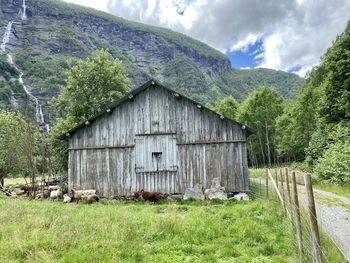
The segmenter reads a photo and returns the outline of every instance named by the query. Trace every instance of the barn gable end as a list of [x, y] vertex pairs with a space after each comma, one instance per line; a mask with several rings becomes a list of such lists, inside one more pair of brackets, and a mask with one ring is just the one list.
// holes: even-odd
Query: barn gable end
[[222, 185], [229, 191], [234, 192], [247, 191], [247, 162], [245, 141], [247, 132], [243, 125], [224, 118], [187, 98], [154, 82], [150, 82], [109, 108], [112, 112], [99, 115], [89, 120], [89, 126], [81, 125], [70, 131], [69, 144], [69, 188], [96, 188], [105, 196], [127, 195], [142, 189], [167, 193], [183, 193], [185, 189], [199, 183], [208, 188], [213, 177], [220, 177]]

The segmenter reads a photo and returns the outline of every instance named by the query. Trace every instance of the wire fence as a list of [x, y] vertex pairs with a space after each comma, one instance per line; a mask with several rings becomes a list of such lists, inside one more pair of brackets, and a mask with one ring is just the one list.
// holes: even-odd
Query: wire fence
[[322, 221], [322, 223], [331, 222], [331, 218], [318, 210], [316, 211], [314, 192], [312, 188], [311, 175], [299, 173], [286, 169], [264, 169], [256, 170], [251, 174], [255, 175], [249, 178], [250, 196], [255, 199], [266, 199], [270, 202], [275, 202], [278, 207], [283, 210], [286, 217], [290, 223], [290, 230], [295, 235], [294, 246], [298, 250], [299, 262], [314, 262], [318, 263], [325, 262], [350, 262], [345, 259], [344, 254], [335, 239], [331, 237], [328, 238], [323, 232], [319, 232], [318, 222]]

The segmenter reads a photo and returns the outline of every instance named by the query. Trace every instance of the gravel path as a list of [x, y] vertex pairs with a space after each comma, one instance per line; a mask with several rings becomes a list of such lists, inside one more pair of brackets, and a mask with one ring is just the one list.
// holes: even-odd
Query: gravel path
[[[332, 193], [316, 189], [314, 189], [315, 198], [316, 206], [316, 211], [320, 227], [334, 242], [342, 252], [346, 258], [350, 263], [350, 199], [336, 195]], [[298, 189], [300, 201], [303, 206], [307, 207], [306, 198], [306, 194], [304, 186], [298, 186]]]

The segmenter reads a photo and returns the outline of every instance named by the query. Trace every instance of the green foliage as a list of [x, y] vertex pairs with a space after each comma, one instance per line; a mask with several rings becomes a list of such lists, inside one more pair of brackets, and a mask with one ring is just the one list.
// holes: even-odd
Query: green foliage
[[7, 60], [5, 55], [0, 54], [0, 76], [6, 73], [7, 73], [11, 76], [14, 77], [18, 76], [18, 72]]
[[108, 105], [120, 98], [127, 93], [129, 84], [125, 71], [119, 59], [111, 60], [107, 50], [103, 50], [98, 54], [96, 54], [92, 57], [85, 60], [78, 61], [69, 71], [68, 76], [67, 86], [55, 102], [58, 111], [63, 114], [67, 112], [67, 116], [72, 117], [74, 122], [78, 123], [91, 117], [102, 110]]
[[284, 105], [283, 98], [274, 90], [266, 86], [263, 86], [258, 89], [249, 94], [249, 95], [239, 108], [237, 116], [237, 120], [248, 125], [255, 130], [255, 134], [249, 138], [249, 145], [248, 149], [250, 154], [250, 159], [253, 164], [255, 158], [256, 160], [256, 164], [260, 164], [269, 162], [270, 163], [276, 158], [275, 149], [276, 149], [275, 134], [275, 127], [276, 119], [283, 113]]
[[209, 85], [203, 72], [192, 63], [189, 58], [184, 55], [178, 55], [176, 59], [166, 64], [163, 70], [164, 80], [164, 85], [165, 85], [174, 89], [201, 102], [209, 100], [206, 93]]
[[49, 143], [51, 147], [50, 151], [55, 164], [55, 170], [65, 170], [67, 167], [67, 152], [68, 144], [56, 138], [69, 130], [79, 123], [93, 116], [115, 101], [119, 99], [128, 92], [129, 79], [128, 80], [122, 64], [118, 59], [111, 60], [107, 50], [101, 50], [99, 53], [85, 60], [78, 61], [68, 72], [68, 76], [67, 87], [63, 89], [59, 97], [52, 100], [52, 105], [56, 107], [59, 116], [50, 134]]
[[111, 56], [116, 59], [116, 58], [122, 61], [123, 65], [125, 68], [126, 73], [127, 73], [129, 78], [131, 78], [137, 83], [140, 85], [144, 84], [144, 83], [150, 79], [149, 75], [143, 70], [136, 66], [134, 63], [137, 59], [130, 51], [118, 48], [110, 44], [106, 41], [102, 39], [97, 36], [90, 36], [90, 38], [95, 46], [100, 50], [103, 49], [108, 49]]
[[16, 50], [15, 57], [16, 64], [26, 73], [25, 77], [31, 79], [31, 81], [35, 83], [35, 88], [47, 91], [57, 91], [61, 89], [61, 87], [65, 85], [66, 76], [69, 65], [67, 61], [71, 58], [60, 55], [54, 55], [43, 52], [30, 47], [27, 48], [19, 49]]
[[315, 68], [310, 74], [309, 78], [303, 88], [299, 93], [297, 99], [293, 102], [287, 105], [282, 116], [280, 116], [276, 121], [277, 138], [276, 137], [279, 154], [289, 160], [291, 159], [295, 161], [302, 160], [305, 158], [305, 150], [308, 146], [316, 126], [316, 116], [317, 104], [319, 96], [319, 90], [315, 88], [323, 71], [322, 67]]
[[225, 95], [231, 95], [240, 102], [244, 100], [248, 95], [251, 92], [255, 89], [259, 88], [262, 84], [273, 88], [286, 99], [293, 99], [297, 93], [298, 90], [302, 87], [304, 83], [304, 79], [294, 74], [268, 69], [258, 68], [260, 69], [232, 69], [221, 76], [215, 81], [215, 85], [220, 88], [221, 92]]
[[346, 30], [337, 38], [332, 47], [328, 49], [322, 60], [321, 66], [314, 71], [309, 78], [313, 89], [317, 91], [313, 99], [314, 116], [316, 120], [316, 124], [311, 137], [309, 145], [306, 151], [307, 155], [307, 159], [310, 165], [315, 165], [321, 157], [325, 158], [327, 148], [334, 143], [344, 143], [348, 140], [350, 135], [349, 130], [350, 121], [349, 114], [350, 98], [349, 94], [350, 84], [350, 70], [348, 62], [350, 58], [350, 23], [349, 22]]
[[30, 176], [35, 176], [35, 157], [38, 153], [39, 132], [36, 126], [17, 113], [2, 111], [0, 111], [0, 178], [8, 176], [10, 174], [22, 174]]
[[236, 118], [237, 113], [239, 105], [235, 99], [231, 96], [228, 96], [221, 100], [218, 100], [213, 110], [219, 113], [232, 120], [235, 120]]
[[330, 145], [321, 158], [319, 158], [318, 162], [315, 167], [315, 172], [320, 179], [333, 183], [345, 185], [350, 185], [350, 141], [344, 142], [338, 142]]
[[55, 32], [54, 37], [60, 41], [64, 46], [66, 48], [71, 48], [80, 50], [84, 50], [85, 49], [85, 45], [79, 40], [78, 40], [73, 27], [68, 23], [65, 23], [60, 25], [58, 30]]
[[9, 63], [4, 55], [0, 54], [0, 109], [11, 109], [11, 105], [10, 102], [11, 98], [14, 93], [19, 93], [19, 94], [23, 92], [23, 89], [19, 82], [17, 81], [18, 73], [17, 69], [15, 68]]
[[76, 205], [69, 205], [57, 202], [0, 199], [0, 222], [7, 222], [0, 229], [0, 258], [5, 262], [72, 262], [109, 262], [268, 262], [297, 262], [297, 252], [293, 235], [289, 229], [289, 225], [280, 209], [276, 209], [275, 204], [262, 201], [255, 201], [242, 203], [230, 202], [215, 203], [207, 202], [161, 203], [153, 204], [129, 202], [123, 203], [110, 201], [105, 204], [100, 203], [89, 205], [80, 204]]
[[306, 161], [311, 168], [315, 168], [321, 179], [342, 184], [348, 183], [350, 179], [346, 169], [348, 164], [345, 160], [347, 153], [346, 146], [350, 139], [350, 92], [350, 23], [348, 23], [346, 30], [339, 36], [323, 57], [321, 65], [313, 69], [308, 76], [306, 83], [295, 101], [286, 108], [284, 113], [277, 121], [277, 141], [279, 153], [283, 156], [292, 157], [296, 160], [302, 160], [306, 156]]
[[331, 48], [326, 52], [323, 62], [327, 75], [325, 76], [321, 86], [322, 88], [322, 94], [319, 107], [320, 115], [325, 118], [328, 123], [336, 123], [345, 120], [350, 120], [350, 22], [344, 32], [338, 37]]

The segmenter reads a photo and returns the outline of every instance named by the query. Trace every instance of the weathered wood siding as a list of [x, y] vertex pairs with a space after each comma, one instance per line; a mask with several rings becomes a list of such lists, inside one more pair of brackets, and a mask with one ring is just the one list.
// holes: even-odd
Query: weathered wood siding
[[[225, 119], [221, 119], [218, 115], [205, 109], [199, 107], [191, 101], [182, 97], [176, 98], [172, 92], [164, 88], [155, 86], [147, 89], [134, 96], [132, 100], [127, 101], [115, 108], [111, 114], [106, 114], [97, 119], [90, 125], [75, 132], [69, 140], [69, 188], [97, 188], [104, 196], [125, 195], [142, 189], [170, 193], [183, 193], [187, 187], [192, 187], [199, 182], [209, 188], [212, 177], [220, 177], [222, 184], [229, 191], [235, 192], [248, 190], [247, 181], [246, 134], [240, 125]], [[158, 151], [162, 152], [164, 160], [159, 161], [159, 171], [152, 171], [156, 161]], [[160, 138], [158, 147], [149, 139], [138, 144], [142, 137], [146, 137]], [[175, 138], [173, 145], [169, 138]], [[153, 156], [139, 156], [143, 153]]]

